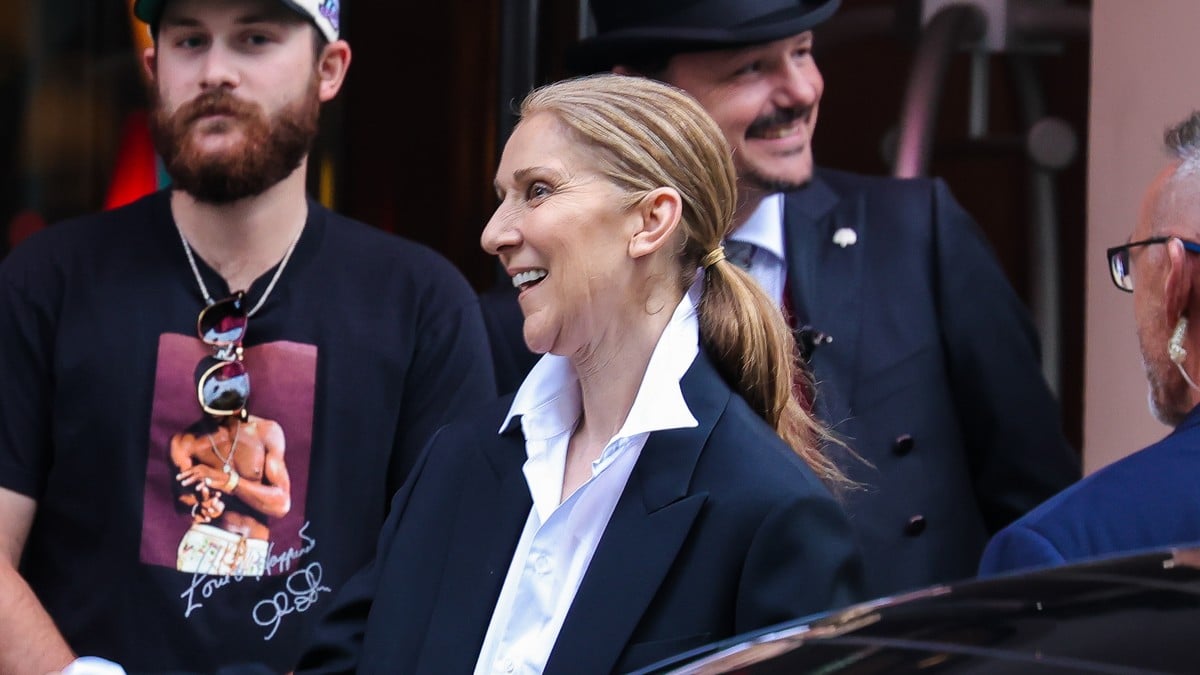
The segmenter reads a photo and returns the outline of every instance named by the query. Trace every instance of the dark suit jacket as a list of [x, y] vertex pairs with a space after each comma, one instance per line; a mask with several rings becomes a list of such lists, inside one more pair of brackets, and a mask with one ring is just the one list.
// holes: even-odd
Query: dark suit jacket
[[[725, 384], [702, 355], [681, 381], [686, 402], [699, 422], [699, 428], [652, 432], [621, 496], [573, 602], [547, 664], [546, 673], [605, 673], [633, 669], [714, 640], [860, 600], [861, 563], [845, 514], [816, 477]], [[532, 504], [522, 469], [526, 454], [518, 424], [499, 436], [495, 434], [512, 401], [509, 396], [466, 422], [447, 427], [434, 439], [409, 483], [397, 496], [379, 543], [379, 557], [337, 598], [300, 670], [306, 672], [470, 673], [475, 664], [514, 551]]]
[[1200, 412], [1196, 407], [1174, 431], [1161, 441], [1137, 452], [1089, 476], [1043, 504], [997, 534], [985, 549], [979, 572], [984, 575], [1037, 567], [1043, 567], [1147, 549], [1200, 542]]
[[[1022, 303], [1016, 296], [977, 227], [940, 180], [900, 180], [821, 170], [808, 188], [785, 195], [785, 227], [791, 299], [799, 314], [834, 340], [816, 349], [811, 361], [818, 385], [819, 412], [874, 469], [851, 463], [851, 476], [870, 487], [847, 502], [865, 555], [868, 593], [878, 595], [973, 576], [988, 536], [1079, 478], [1079, 460], [1062, 435], [1059, 409], [1041, 374], [1038, 339]], [[843, 247], [833, 243], [834, 233], [843, 227], [856, 231], [857, 243]]]
[[[785, 196], [785, 236], [791, 304], [804, 321], [834, 338], [816, 349], [811, 362], [818, 384], [817, 406], [821, 415], [874, 469], [847, 460], [845, 469], [869, 488], [846, 501], [865, 556], [867, 593], [876, 596], [973, 576], [988, 536], [1080, 477], [1079, 460], [1062, 435], [1059, 409], [1040, 372], [1039, 344], [1026, 310], [1010, 286], [977, 227], [940, 180], [902, 180], [819, 169], [811, 185]], [[499, 391], [514, 390], [532, 359], [525, 347], [514, 293], [500, 289], [481, 300], [497, 363], [507, 363]], [[839, 228], [853, 229], [857, 242], [843, 248], [832, 241]]]

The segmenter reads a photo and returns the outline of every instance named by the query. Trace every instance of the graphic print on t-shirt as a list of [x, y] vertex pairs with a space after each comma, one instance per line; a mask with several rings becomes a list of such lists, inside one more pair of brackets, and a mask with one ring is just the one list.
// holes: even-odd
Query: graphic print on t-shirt
[[304, 566], [316, 543], [307, 535], [305, 511], [311, 449], [317, 354], [316, 346], [281, 341], [245, 348], [244, 363], [252, 383], [246, 420], [237, 415], [215, 417], [203, 412], [197, 399], [196, 366], [212, 350], [197, 339], [175, 334], [160, 335], [146, 474], [140, 558], [144, 564], [169, 567], [194, 576], [231, 577], [240, 582], [259, 577], [291, 574]]

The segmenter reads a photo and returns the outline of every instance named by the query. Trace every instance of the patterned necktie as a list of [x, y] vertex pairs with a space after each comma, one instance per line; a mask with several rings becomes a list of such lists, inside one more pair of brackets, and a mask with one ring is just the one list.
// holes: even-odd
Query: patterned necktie
[[[796, 394], [802, 405], [807, 411], [812, 412], [812, 405], [816, 392], [812, 390], [812, 380], [803, 376], [806, 372], [811, 374], [810, 358], [817, 345], [830, 341], [829, 337], [807, 325], [800, 326], [799, 318], [791, 300], [791, 292], [785, 275], [782, 302], [780, 308], [786, 322], [792, 329], [802, 360], [798, 365], [797, 380], [793, 383]], [[750, 273], [754, 257], [759, 247], [752, 243], [731, 239], [724, 243], [726, 259]]]

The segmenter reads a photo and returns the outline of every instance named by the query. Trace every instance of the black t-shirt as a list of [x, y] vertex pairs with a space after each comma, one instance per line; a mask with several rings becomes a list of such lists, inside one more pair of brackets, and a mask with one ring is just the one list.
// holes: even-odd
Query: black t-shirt
[[[489, 350], [475, 295], [453, 266], [429, 249], [339, 216], [310, 201], [306, 227], [274, 290], [248, 323], [244, 363], [251, 379], [250, 422], [238, 429], [243, 456], [255, 443], [272, 450], [273, 469], [251, 455], [237, 466], [243, 483], [222, 499], [227, 512], [262, 526], [248, 534], [218, 518], [206, 524], [182, 498], [197, 487], [179, 485], [180, 461], [202, 463], [210, 431], [196, 397], [195, 364], [214, 350], [197, 339], [196, 316], [205, 305], [173, 224], [165, 190], [120, 209], [54, 225], [16, 248], [0, 267], [0, 486], [36, 498], [38, 508], [20, 569], [76, 652], [113, 659], [132, 671], [212, 671], [222, 664], [257, 661], [279, 671], [292, 667], [310, 623], [353, 571], [370, 561], [387, 505], [427, 440], [442, 423], [495, 395]], [[196, 258], [209, 291], [217, 300], [230, 294], [222, 278]], [[246, 291], [249, 307], [258, 302], [275, 271], [269, 270]], [[255, 496], [258, 488], [275, 493], [269, 505]], [[216, 452], [228, 456], [228, 435]]]

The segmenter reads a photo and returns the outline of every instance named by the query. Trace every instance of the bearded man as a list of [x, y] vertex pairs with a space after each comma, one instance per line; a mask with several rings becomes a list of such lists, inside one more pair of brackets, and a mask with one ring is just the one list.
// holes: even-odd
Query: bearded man
[[[151, 83], [153, 139], [173, 186], [124, 208], [52, 226], [21, 245], [0, 266], [0, 607], [0, 672], [58, 672], [81, 654], [103, 657], [137, 672], [215, 672], [231, 664], [257, 663], [277, 673], [292, 668], [310, 619], [351, 574], [369, 560], [390, 500], [428, 439], [451, 415], [493, 396], [490, 357], [475, 295], [451, 263], [424, 248], [334, 213], [306, 196], [306, 168], [322, 104], [338, 95], [352, 57], [340, 35], [337, 0], [137, 0], [134, 9], [156, 39], [143, 58]], [[240, 503], [254, 515], [254, 565], [202, 566], [178, 563], [198, 517], [224, 533]], [[212, 421], [184, 453], [171, 438], [203, 414]], [[280, 441], [261, 453], [252, 448], [265, 419], [272, 422], [272, 437], [288, 439], [285, 474]]]
[[981, 573], [987, 575], [1200, 541], [1200, 495], [1195, 478], [1200, 467], [1200, 329], [1193, 317], [1200, 316], [1200, 207], [1200, 112], [1195, 112], [1165, 133], [1164, 140], [1171, 159], [1146, 190], [1135, 228], [1126, 244], [1107, 249], [1110, 274], [1118, 289], [1132, 294], [1137, 336], [1147, 379], [1151, 414], [1174, 430], [1160, 441], [1098, 471], [1065, 490], [997, 534], [988, 544], [981, 563]]

